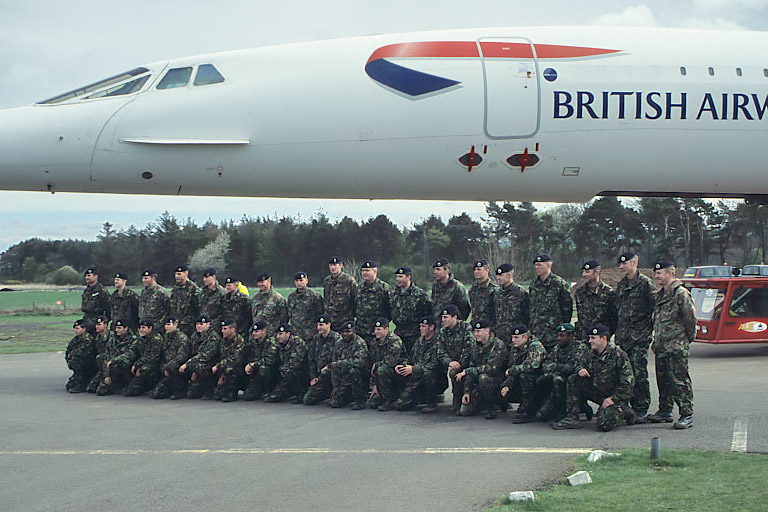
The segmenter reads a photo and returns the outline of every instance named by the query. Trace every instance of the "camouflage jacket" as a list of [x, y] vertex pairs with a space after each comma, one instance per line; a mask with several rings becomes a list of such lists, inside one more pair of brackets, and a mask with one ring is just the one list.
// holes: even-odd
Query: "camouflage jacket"
[[177, 373], [180, 366], [189, 359], [191, 350], [191, 343], [189, 337], [178, 328], [170, 333], [163, 334], [163, 342], [161, 364], [160, 368], [162, 372], [168, 371], [172, 373]]
[[245, 361], [248, 349], [248, 345], [240, 334], [236, 334], [233, 338], [229, 339], [222, 337], [220, 341], [220, 360], [216, 365], [218, 375], [230, 376], [242, 374], [244, 371]]
[[101, 370], [104, 377], [110, 377], [110, 369], [106, 364], [112, 360], [112, 364], [120, 364], [122, 358], [123, 367], [129, 367], [135, 362], [131, 358], [131, 348], [136, 340], [136, 335], [129, 331], [121, 338], [114, 332], [110, 331], [102, 358]]
[[251, 322], [251, 317], [250, 300], [246, 295], [238, 290], [225, 293], [222, 299], [222, 307], [221, 320], [232, 319], [237, 322], [237, 332], [244, 335], [250, 332]]
[[272, 336], [267, 335], [262, 341], [258, 341], [253, 335], [249, 340], [247, 359], [250, 363], [254, 363], [258, 367], [266, 369], [274, 369], [278, 362], [278, 345], [276, 339]]
[[508, 364], [508, 368], [510, 375], [517, 374], [538, 374], [542, 373], [543, 365], [547, 356], [547, 352], [543, 345], [534, 338], [529, 336], [528, 342], [521, 348], [517, 348], [513, 346], [509, 352]]
[[198, 303], [199, 288], [192, 280], [188, 280], [182, 285], [175, 283], [171, 292], [169, 304], [170, 314], [177, 316], [179, 320], [179, 328], [194, 331], [196, 317], [199, 315], [199, 301]]
[[439, 340], [437, 334], [430, 340], [421, 337], [416, 341], [413, 348], [412, 365], [413, 377], [420, 377], [426, 372], [446, 373], [448, 364], [451, 360]]
[[551, 272], [548, 278], [542, 281], [538, 276], [534, 279], [529, 288], [529, 328], [533, 335], [546, 347], [550, 347], [556, 343], [556, 337], [555, 328], [562, 323], [570, 323], [573, 312], [573, 304], [568, 283], [562, 278]]
[[362, 334], [369, 342], [373, 337], [374, 324], [377, 318], [382, 317], [389, 319], [391, 318], [390, 302], [390, 285], [377, 278], [373, 283], [369, 284], [364, 281], [357, 289], [355, 304], [355, 309], [357, 318], [356, 322], [357, 332]]
[[529, 294], [523, 287], [516, 283], [512, 283], [508, 288], [499, 287], [494, 296], [495, 320], [494, 334], [508, 346], [511, 344], [512, 329], [516, 325], [521, 323], [528, 325], [529, 305]]
[[149, 336], [142, 336], [138, 337], [131, 347], [132, 357], [134, 361], [133, 365], [143, 373], [159, 371], [163, 345], [163, 339], [161, 334], [153, 331]]
[[621, 346], [629, 347], [638, 344], [647, 346], [651, 340], [653, 324], [653, 314], [655, 303], [655, 286], [651, 279], [639, 272], [635, 279], [630, 280], [625, 277], [619, 282], [616, 288], [617, 328], [615, 334], [615, 341]]
[[131, 330], [138, 328], [138, 316], [139, 296], [132, 290], [126, 286], [120, 294], [116, 288], [110, 297], [110, 304], [111, 318], [113, 322], [112, 329], [114, 329], [114, 321], [119, 320], [123, 320]]
[[288, 310], [288, 320], [292, 327], [301, 338], [305, 340], [311, 340], [316, 333], [316, 321], [319, 315], [323, 314], [324, 308], [322, 296], [310, 288], [306, 288], [304, 292], [299, 292], [298, 289], [290, 293], [287, 300]]
[[334, 360], [334, 356], [339, 353], [340, 348], [337, 346], [343, 342], [341, 336], [337, 331], [330, 331], [328, 337], [323, 337], [320, 333], [316, 333], [310, 341], [308, 349], [309, 367], [310, 379], [319, 377], [322, 368], [326, 366]]
[[279, 372], [282, 377], [293, 377], [308, 372], [307, 345], [299, 336], [291, 335], [289, 339], [284, 343], [277, 342], [279, 359]]
[[627, 404], [631, 399], [633, 394], [634, 378], [633, 371], [627, 354], [618, 346], [610, 341], [602, 354], [597, 354], [591, 350], [585, 364], [575, 367], [576, 374], [584, 367], [588, 370], [593, 386], [603, 398], [611, 398], [617, 404]]
[[218, 332], [213, 326], [204, 333], [195, 332], [191, 339], [190, 357], [187, 361], [188, 372], [204, 372], [209, 373], [215, 363], [219, 360], [220, 346], [220, 337]]
[[475, 342], [467, 365], [464, 370], [468, 376], [478, 377], [482, 374], [486, 374], [496, 379], [502, 378], [505, 369], [505, 365], [507, 357], [507, 351], [506, 347], [502, 341], [492, 335], [487, 344], [483, 345], [478, 342]]
[[367, 344], [359, 335], [354, 340], [348, 343], [343, 340], [337, 344], [332, 363], [338, 369], [348, 371], [354, 368], [359, 368], [365, 371], [369, 356]]
[[680, 280], [675, 279], [668, 291], [661, 287], [656, 293], [656, 300], [653, 329], [653, 349], [656, 355], [682, 351], [687, 351], [689, 345], [695, 337], [697, 320], [695, 314], [695, 307], [689, 291], [683, 286]]
[[264, 321], [268, 324], [268, 328], [270, 332], [275, 330], [278, 325], [289, 322], [288, 307], [286, 299], [279, 293], [270, 288], [267, 292], [260, 292], [255, 295], [251, 302], [251, 316], [254, 323], [258, 321]]
[[433, 314], [432, 305], [425, 291], [413, 284], [408, 289], [403, 290], [399, 287], [395, 286], [390, 293], [390, 308], [392, 316], [392, 320], [396, 326], [395, 333], [402, 337], [413, 336], [419, 336], [419, 323], [422, 317]]
[[400, 337], [392, 333], [388, 333], [382, 340], [374, 339], [372, 344], [373, 352], [371, 355], [373, 362], [373, 366], [377, 372], [381, 369], [388, 368], [394, 368], [396, 365], [407, 364], [408, 360], [407, 352], [403, 343]]
[[355, 313], [355, 302], [357, 291], [357, 283], [349, 274], [342, 272], [336, 277], [330, 275], [326, 276], [323, 283], [324, 291], [324, 309], [332, 318], [332, 327], [337, 330], [344, 322], [354, 319]]
[[107, 333], [101, 334], [98, 333], [92, 336], [93, 340], [94, 349], [97, 355], [103, 354], [108, 339], [109, 331], [105, 332]]
[[467, 320], [471, 310], [467, 291], [461, 282], [455, 279], [451, 275], [446, 283], [442, 284], [436, 281], [433, 281], [431, 298], [433, 310], [433, 313], [437, 319], [444, 308], [448, 305], [453, 304], [458, 307], [460, 313], [458, 318], [462, 320]]
[[458, 320], [451, 330], [442, 326], [437, 336], [439, 341], [450, 360], [459, 362], [464, 369], [468, 363], [473, 349], [476, 343], [476, 339], [472, 328], [467, 321]]
[[165, 288], [156, 283], [153, 287], [143, 289], [139, 298], [139, 306], [138, 311], [140, 320], [148, 317], [153, 319], [156, 326], [162, 326], [162, 322], [165, 316], [169, 315], [169, 300]]
[[489, 278], [486, 282], [482, 283], [474, 282], [468, 293], [472, 315], [472, 322], [482, 319], [488, 320], [492, 326], [496, 324], [495, 315], [495, 307], [494, 300], [499, 287]]
[[100, 315], [106, 315], [108, 318], [111, 313], [110, 297], [104, 286], [97, 282], [94, 286], [86, 287], [82, 294], [81, 307], [84, 317], [91, 324]]
[[77, 370], [91, 366], [95, 363], [96, 352], [94, 346], [93, 338], [86, 332], [79, 336], [75, 336], [70, 340], [65, 353], [65, 359], [69, 368], [73, 370]]
[[607, 326], [612, 334], [616, 331], [617, 323], [616, 296], [614, 289], [601, 281], [593, 291], [586, 283], [579, 284], [574, 290], [577, 314], [577, 320], [575, 324], [575, 339], [583, 341], [588, 340], [588, 331], [593, 325], [600, 324]]
[[587, 344], [575, 339], [569, 345], [562, 347], [557, 343], [547, 356], [544, 366], [544, 374], [557, 375], [566, 377], [574, 373], [577, 367], [584, 367], [589, 357], [590, 348]]
[[224, 296], [226, 292], [222, 286], [216, 283], [213, 289], [206, 286], [199, 289], [198, 304], [200, 313], [208, 315], [212, 322], [220, 321], [223, 320], [222, 316]]

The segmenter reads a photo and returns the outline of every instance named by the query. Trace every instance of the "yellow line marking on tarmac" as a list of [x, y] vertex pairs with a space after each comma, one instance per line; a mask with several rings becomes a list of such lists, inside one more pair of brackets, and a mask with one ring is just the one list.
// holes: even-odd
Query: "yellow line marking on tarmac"
[[408, 454], [412, 455], [435, 454], [551, 454], [577, 455], [588, 453], [593, 450], [586, 448], [504, 447], [437, 447], [433, 448], [407, 449], [344, 449], [322, 448], [279, 448], [275, 449], [257, 448], [229, 449], [209, 449], [152, 450], [0, 450], [0, 456], [5, 455], [106, 455], [113, 456], [136, 455], [246, 455], [296, 454], [302, 455], [323, 454], [358, 455], [397, 455]]

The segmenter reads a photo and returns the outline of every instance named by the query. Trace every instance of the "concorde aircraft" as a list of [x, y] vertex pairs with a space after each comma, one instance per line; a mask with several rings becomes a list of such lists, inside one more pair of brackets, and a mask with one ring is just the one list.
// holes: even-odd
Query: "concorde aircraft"
[[768, 33], [635, 28], [537, 27], [480, 29], [373, 36], [259, 48], [204, 55], [149, 64], [29, 106], [0, 111], [0, 189], [13, 190], [276, 197], [507, 200], [582, 202], [596, 195], [739, 197], [762, 199], [768, 194], [768, 56]]

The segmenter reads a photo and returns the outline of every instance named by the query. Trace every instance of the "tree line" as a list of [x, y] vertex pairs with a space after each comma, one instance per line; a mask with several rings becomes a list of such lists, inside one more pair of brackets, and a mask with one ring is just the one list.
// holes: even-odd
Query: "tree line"
[[431, 282], [431, 265], [436, 258], [445, 257], [454, 262], [454, 275], [468, 283], [473, 260], [484, 257], [494, 265], [509, 261], [516, 266], [518, 281], [533, 277], [532, 257], [545, 251], [555, 258], [555, 272], [568, 279], [577, 280], [584, 259], [598, 259], [606, 266], [614, 266], [617, 253], [632, 249], [641, 257], [641, 266], [650, 266], [659, 256], [672, 257], [678, 267], [713, 264], [746, 264], [764, 262], [768, 243], [768, 206], [736, 200], [709, 201], [687, 198], [627, 198], [601, 197], [585, 204], [564, 204], [540, 211], [531, 202], [486, 203], [486, 216], [475, 220], [465, 213], [453, 216], [446, 222], [433, 214], [407, 227], [399, 228], [384, 214], [360, 222], [347, 217], [333, 223], [322, 211], [307, 220], [291, 217], [251, 217], [198, 225], [192, 219], [180, 220], [166, 211], [142, 228], [134, 226], [119, 231], [106, 221], [94, 240], [42, 240], [34, 237], [14, 245], [0, 255], [0, 280], [79, 284], [85, 267], [96, 265], [105, 284], [116, 271], [126, 272], [135, 286], [142, 271], [150, 267], [159, 273], [161, 283], [173, 283], [172, 268], [187, 262], [195, 279], [208, 267], [216, 267], [221, 279], [231, 273], [250, 285], [263, 270], [271, 273], [276, 286], [291, 286], [293, 273], [301, 269], [309, 274], [312, 286], [318, 286], [327, 272], [327, 259], [334, 254], [345, 258], [347, 271], [353, 271], [365, 260], [377, 261], [382, 279], [393, 280], [394, 269], [405, 264], [413, 268], [415, 281], [425, 287]]

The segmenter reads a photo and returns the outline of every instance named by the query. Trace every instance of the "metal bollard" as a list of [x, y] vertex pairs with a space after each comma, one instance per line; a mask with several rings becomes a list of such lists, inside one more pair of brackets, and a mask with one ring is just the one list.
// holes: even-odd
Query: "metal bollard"
[[658, 437], [654, 437], [651, 441], [651, 453], [650, 458], [653, 459], [658, 459], [660, 455], [660, 440]]

